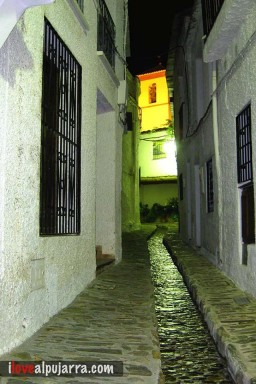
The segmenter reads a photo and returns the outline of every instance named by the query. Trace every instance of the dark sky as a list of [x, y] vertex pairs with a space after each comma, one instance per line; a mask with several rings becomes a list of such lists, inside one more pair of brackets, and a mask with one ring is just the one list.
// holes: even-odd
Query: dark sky
[[165, 68], [172, 23], [175, 13], [192, 6], [193, 4], [193, 0], [160, 0], [156, 1], [144, 0], [129, 0], [128, 4], [129, 10], [130, 37], [131, 53], [131, 57], [127, 58], [128, 68], [133, 75], [141, 74], [155, 67], [160, 61]]

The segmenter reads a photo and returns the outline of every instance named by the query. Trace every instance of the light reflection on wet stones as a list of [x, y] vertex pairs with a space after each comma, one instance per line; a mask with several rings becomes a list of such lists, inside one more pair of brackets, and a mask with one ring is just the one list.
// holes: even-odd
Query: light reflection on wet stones
[[148, 242], [151, 264], [151, 270], [155, 291], [156, 317], [157, 315], [162, 365], [162, 370], [165, 377], [165, 384], [176, 383], [221, 384], [229, 384], [234, 383], [228, 372], [224, 361], [219, 354], [206, 325], [203, 320], [199, 311], [196, 307], [192, 300], [180, 274], [173, 262], [168, 252], [162, 243], [163, 235], [159, 230]]

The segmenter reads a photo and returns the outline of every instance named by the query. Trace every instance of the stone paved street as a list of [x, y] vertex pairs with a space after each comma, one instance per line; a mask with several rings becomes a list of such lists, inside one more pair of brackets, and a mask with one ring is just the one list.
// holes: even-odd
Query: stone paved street
[[[164, 382], [161, 366], [160, 349], [153, 286], [147, 238], [157, 227], [147, 224], [142, 230], [123, 235], [123, 259], [119, 264], [109, 266], [66, 308], [56, 315], [31, 338], [7, 355], [1, 356], [1, 360], [54, 361], [120, 361], [124, 364], [124, 376], [112, 377], [86, 376], [85, 377], [17, 378], [4, 377], [0, 379], [0, 384], [65, 383], [74, 384], [78, 383], [159, 384]], [[164, 238], [164, 243], [171, 253], [174, 261], [181, 272], [192, 295], [203, 315], [220, 352], [226, 357], [229, 368], [237, 384], [256, 384], [256, 299], [238, 289], [224, 274], [212, 265], [203, 257], [180, 240], [176, 228], [170, 226]], [[172, 365], [173, 356], [170, 356], [170, 370], [173, 376], [173, 382], [177, 382], [177, 375]], [[177, 324], [175, 331], [178, 335], [184, 331], [184, 324]], [[190, 383], [205, 384], [199, 373], [198, 378]], [[187, 382], [181, 378], [180, 384]], [[214, 380], [211, 384], [219, 382]]]
[[175, 263], [182, 274], [188, 288], [191, 294], [201, 311], [211, 333], [221, 353], [227, 360], [228, 366], [236, 383], [241, 384], [256, 384], [256, 299], [249, 294], [240, 290], [237, 286], [218, 269], [211, 264], [207, 259], [181, 241], [177, 233], [177, 229], [173, 226], [168, 232], [164, 239], [164, 243], [169, 250]]
[[191, 298], [181, 275], [172, 260], [169, 253], [163, 244], [163, 237], [166, 231], [160, 228], [156, 232], [150, 239], [148, 243], [151, 262], [152, 279], [155, 287], [155, 305], [158, 322], [158, 332], [159, 336], [162, 365], [162, 369], [165, 379], [166, 384], [180, 383], [184, 384], [191, 383], [218, 384], [235, 384], [227, 371], [226, 361], [220, 355], [199, 310]]
[[124, 377], [95, 377], [89, 376], [81, 378], [30, 378], [25, 381], [20, 378], [2, 378], [1, 383], [15, 384], [20, 383], [26, 384], [35, 383], [87, 383], [154, 384], [158, 383], [160, 375], [160, 357], [156, 318], [154, 308], [154, 296], [151, 278], [149, 257], [147, 247], [147, 236], [155, 227], [149, 226], [143, 231], [132, 234], [124, 234], [123, 243], [123, 260], [119, 264], [109, 267], [95, 279], [91, 285], [80, 294], [72, 304], [50, 320], [39, 332], [10, 354], [3, 356], [0, 360], [48, 360], [103, 361], [122, 361], [124, 365]]

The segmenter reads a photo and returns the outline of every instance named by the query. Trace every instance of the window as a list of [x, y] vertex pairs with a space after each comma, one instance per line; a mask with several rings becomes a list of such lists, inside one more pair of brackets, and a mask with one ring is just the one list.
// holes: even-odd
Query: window
[[149, 101], [150, 105], [152, 103], [156, 103], [156, 83], [154, 83], [150, 86], [149, 87]]
[[84, 9], [84, 0], [77, 0], [77, 2], [79, 6], [79, 7], [83, 13]]
[[222, 6], [224, 2], [224, 0], [202, 0], [202, 10], [203, 16], [204, 34], [208, 36], [213, 26]]
[[237, 117], [236, 120], [237, 148], [237, 171], [239, 187], [241, 188], [241, 207], [242, 229], [242, 239], [244, 244], [255, 243], [255, 224], [254, 201], [253, 173], [252, 160], [252, 152], [251, 129], [251, 107], [250, 104], [245, 107]]
[[242, 183], [252, 181], [253, 176], [252, 173], [252, 153], [251, 130], [251, 109], [249, 104], [237, 117], [236, 120], [237, 145], [237, 163], [238, 179], [238, 183]]
[[47, 20], [45, 20], [45, 27], [43, 61], [42, 109], [41, 157], [40, 220], [40, 235], [48, 235], [79, 234], [80, 230], [80, 142], [81, 120], [81, 67]]
[[110, 13], [104, 0], [99, 0], [98, 15], [98, 25], [97, 48], [98, 51], [103, 51], [108, 61], [113, 69], [115, 68], [115, 54], [116, 50], [115, 45], [116, 31], [115, 26]]
[[207, 180], [206, 179], [207, 185], [207, 212], [209, 212], [209, 213], [214, 211], [214, 200], [213, 181], [213, 168], [212, 159], [210, 159], [206, 164], [206, 170], [207, 176], [206, 174]]
[[157, 141], [153, 142], [153, 160], [157, 159], [166, 158], [166, 152], [165, 152], [163, 147], [164, 143], [164, 141]]

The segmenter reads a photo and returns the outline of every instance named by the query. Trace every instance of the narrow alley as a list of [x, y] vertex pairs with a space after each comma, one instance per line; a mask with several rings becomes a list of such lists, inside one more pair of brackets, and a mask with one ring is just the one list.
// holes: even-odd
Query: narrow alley
[[[49, 384], [57, 382], [73, 384], [78, 383], [162, 384], [177, 383], [213, 384], [218, 383], [233, 383], [227, 371], [227, 367], [237, 383], [254, 383], [256, 378], [255, 359], [255, 336], [256, 300], [243, 293], [217, 269], [211, 265], [192, 249], [181, 242], [177, 233], [177, 228], [170, 228], [166, 231], [156, 230], [155, 225], [144, 225], [141, 230], [123, 234], [123, 260], [106, 268], [94, 280], [68, 307], [62, 310], [47, 323], [34, 335], [20, 346], [1, 357], [1, 361], [31, 361], [35, 362], [49, 361], [111, 364], [116, 367], [112, 375], [92, 375], [94, 374], [39, 377], [17, 377], [5, 375], [0, 379], [0, 384], [9, 384], [24, 383], [28, 384], [39, 383]], [[192, 296], [199, 302], [198, 306], [206, 318], [219, 350], [226, 358], [227, 362], [218, 354], [215, 345], [201, 316], [197, 310], [169, 253], [163, 245], [163, 239], [167, 249], [172, 243], [172, 256], [179, 267], [184, 266], [184, 277], [191, 288]], [[218, 290], [222, 291], [222, 299], [215, 300], [219, 294]]]
[[256, 142], [256, 0], [177, 0], [156, 4], [143, 0], [0, 0], [0, 313], [0, 384], [106, 384], [256, 384], [256, 190], [255, 186]]

